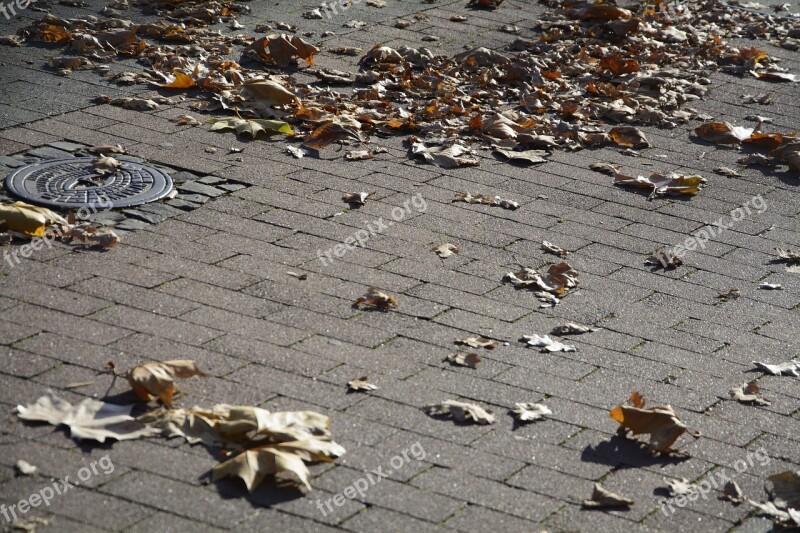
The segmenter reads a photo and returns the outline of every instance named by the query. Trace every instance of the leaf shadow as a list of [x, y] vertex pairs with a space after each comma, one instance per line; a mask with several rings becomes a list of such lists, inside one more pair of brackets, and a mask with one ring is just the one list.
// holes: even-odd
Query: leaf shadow
[[254, 507], [268, 507], [302, 498], [306, 495], [299, 490], [278, 487], [272, 484], [268, 480], [260, 485], [251, 493], [248, 492], [243, 482], [239, 479], [222, 479], [215, 482], [214, 484], [220, 497], [224, 500], [238, 499], [243, 499], [247, 501]]
[[678, 464], [690, 458], [672, 455], [651, 456], [642, 442], [630, 439], [616, 434], [607, 441], [600, 442], [595, 446], [587, 445], [581, 453], [581, 460], [594, 463], [620, 468], [638, 468], [661, 465]]

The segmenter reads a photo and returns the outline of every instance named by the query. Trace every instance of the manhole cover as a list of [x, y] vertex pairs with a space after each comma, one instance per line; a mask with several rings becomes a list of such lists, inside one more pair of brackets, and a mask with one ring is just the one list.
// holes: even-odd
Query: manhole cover
[[85, 157], [45, 161], [19, 168], [6, 178], [6, 189], [18, 197], [36, 204], [72, 209], [93, 207], [114, 208], [133, 206], [157, 200], [166, 196], [172, 188], [172, 180], [168, 175], [152, 167], [120, 159], [124, 166], [113, 174], [99, 175], [91, 167], [95, 158]]

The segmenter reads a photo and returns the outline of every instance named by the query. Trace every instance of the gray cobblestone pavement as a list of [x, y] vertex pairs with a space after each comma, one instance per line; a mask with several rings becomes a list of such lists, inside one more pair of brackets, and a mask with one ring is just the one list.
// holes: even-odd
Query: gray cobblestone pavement
[[[772, 261], [775, 247], [800, 248], [800, 177], [743, 167], [738, 178], [714, 175], [716, 166], [736, 167], [737, 150], [693, 143], [686, 125], [670, 130], [643, 127], [653, 146], [635, 160], [610, 149], [555, 153], [545, 164], [523, 169], [485, 157], [480, 167], [446, 170], [409, 160], [399, 137], [379, 140], [389, 152], [369, 161], [347, 162], [336, 156], [295, 159], [285, 153], [283, 140], [245, 142], [201, 128], [178, 127], [168, 119], [186, 111], [186, 103], [143, 113], [91, 102], [100, 93], [114, 97], [150, 92], [146, 86], [117, 86], [86, 70], [60, 77], [44, 64], [60, 52], [49, 46], [0, 47], [0, 171], [5, 175], [21, 161], [10, 156], [44, 148], [69, 151], [78, 146], [121, 143], [131, 155], [181, 171], [183, 185], [173, 211], [140, 209], [118, 247], [102, 253], [58, 245], [38, 251], [13, 268], [3, 260], [0, 277], [0, 409], [0, 504], [10, 505], [107, 454], [116, 468], [26, 514], [52, 519], [38, 531], [536, 531], [770, 531], [771, 521], [720, 499], [722, 488], [671, 513], [662, 511], [666, 477], [698, 481], [731, 472], [749, 498], [763, 501], [765, 476], [800, 467], [800, 380], [766, 375], [759, 381], [772, 406], [751, 407], [728, 400], [728, 389], [756, 377], [751, 360], [785, 361], [800, 354], [800, 275]], [[124, 393], [126, 385], [95, 374], [111, 360], [124, 369], [151, 359], [194, 359], [210, 376], [181, 383], [180, 405], [224, 403], [257, 405], [270, 410], [311, 409], [330, 415], [333, 435], [348, 453], [334, 462], [311, 467], [314, 490], [304, 497], [264, 486], [248, 496], [239, 481], [210, 485], [202, 476], [218, 461], [201, 448], [155, 438], [88, 447], [49, 426], [23, 424], [10, 413], [16, 404], [32, 402], [51, 387], [69, 400]], [[532, 1], [508, 0], [496, 11], [466, 9], [466, 0], [389, 0], [382, 10], [359, 3], [328, 21], [301, 18], [314, 2], [249, 2], [252, 13], [239, 18], [246, 28], [283, 21], [316, 33], [317, 65], [354, 71], [359, 58], [325, 54], [333, 46], [418, 45], [425, 34], [441, 37], [425, 46], [449, 55], [478, 45], [501, 50], [518, 37], [499, 30], [503, 24], [516, 24], [527, 39], [545, 7]], [[785, 133], [799, 128], [800, 84], [775, 84], [714, 73], [709, 96], [692, 107], [737, 125], [754, 112], [775, 117], [774, 130]], [[626, 400], [635, 389], [653, 405], [671, 404], [699, 438], [679, 441], [689, 461], [652, 458], [619, 435], [607, 411]], [[541, 309], [537, 298], [500, 282], [519, 263], [538, 267], [553, 262], [539, 247], [543, 239], [573, 251], [568, 262], [581, 273], [580, 288], [553, 309]], [[612, 178], [587, 169], [600, 158], [634, 172], [685, 170], [706, 176], [711, 183], [690, 201], [646, 198], [612, 185]], [[670, 246], [757, 195], [769, 206], [688, 255], [679, 270], [652, 272], [643, 262], [658, 246]], [[329, 265], [317, 256], [412, 196], [420, 195], [428, 202], [425, 213], [413, 213]], [[492, 408], [499, 421], [489, 426], [461, 425], [428, 417], [418, 407], [452, 397]], [[597, 325], [601, 330], [571, 339], [578, 352], [541, 354], [517, 342], [522, 335], [543, 334], [565, 321]], [[418, 442], [426, 458], [406, 462], [359, 497], [326, 509], [323, 503]], [[509, 344], [484, 353], [478, 370], [443, 365], [455, 339], [480, 334]], [[582, 511], [595, 482], [637, 501], [629, 511]], [[450, 201], [455, 190], [490, 191], [524, 204], [517, 212]], [[396, 295], [400, 306], [392, 313], [362, 312], [350, 306], [371, 285]], [[517, 402], [544, 402], [554, 413], [542, 422], [516, 427], [506, 412]], [[366, 207], [343, 213], [342, 193], [375, 189]], [[8, 22], [0, 17], [0, 34], [11, 33], [43, 15], [29, 8]], [[381, 387], [370, 394], [346, 394], [346, 382], [364, 374]], [[800, 73], [799, 54], [763, 43], [757, 45]], [[59, 17], [98, 12], [104, 1], [82, 8], [48, 4]], [[458, 245], [461, 253], [443, 262], [429, 250], [444, 241]], [[759, 449], [769, 458], [736, 475], [733, 465]], [[773, 105], [742, 104], [741, 94], [770, 91]], [[14, 464], [21, 458], [39, 467], [35, 477], [14, 476]], [[428, 18], [405, 29], [394, 28], [395, 20], [420, 13]], [[734, 286], [742, 293], [735, 301], [716, 298]], [[757, 290], [764, 280], [783, 285], [784, 291]], [[361, 29], [343, 27], [351, 18], [369, 23]], [[304, 282], [286, 274], [290, 270], [309, 273]], [[95, 382], [71, 391], [66, 383]], [[452, 15], [468, 15], [465, 23], [450, 22]], [[148, 20], [133, 8], [124, 16]]]

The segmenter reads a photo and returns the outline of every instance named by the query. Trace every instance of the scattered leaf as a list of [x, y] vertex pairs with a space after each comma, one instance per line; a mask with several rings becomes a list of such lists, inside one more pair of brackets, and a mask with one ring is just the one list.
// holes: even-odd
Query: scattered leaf
[[297, 279], [301, 281], [307, 280], [309, 274], [305, 273], [299, 273], [291, 271], [287, 271], [286, 274], [296, 278]]
[[615, 143], [621, 146], [637, 149], [646, 148], [651, 146], [649, 142], [646, 138], [643, 132], [632, 126], [619, 126], [612, 129], [608, 134]]
[[800, 361], [795, 360], [794, 360], [776, 364], [772, 364], [753, 361], [753, 363], [757, 368], [766, 372], [771, 375], [779, 376], [783, 375], [796, 377], [800, 377]]
[[481, 204], [501, 207], [505, 209], [515, 210], [519, 208], [519, 203], [515, 202], [515, 201], [503, 199], [498, 196], [493, 197], [485, 196], [481, 194], [474, 194], [467, 192], [455, 192], [456, 196], [453, 202], [463, 202], [473, 204]]
[[397, 307], [396, 297], [387, 294], [374, 287], [370, 287], [366, 295], [357, 299], [355, 305], [357, 307], [366, 307], [386, 311]]
[[583, 501], [582, 506], [589, 508], [618, 508], [627, 509], [634, 505], [634, 501], [612, 492], [605, 489], [598, 483], [595, 482], [591, 498]]
[[719, 291], [717, 298], [721, 299], [724, 301], [731, 299], [735, 299], [739, 298], [740, 294], [740, 290], [737, 288], [732, 288], [727, 292], [723, 292]]
[[559, 247], [547, 241], [542, 241], [542, 250], [560, 257], [564, 257], [568, 256], [570, 252]]
[[515, 408], [511, 411], [515, 418], [520, 422], [533, 422], [542, 419], [546, 416], [552, 414], [552, 411], [545, 405], [537, 403], [515, 403]]
[[567, 323], [556, 327], [550, 332], [554, 335], [573, 335], [582, 334], [599, 330], [599, 328], [577, 324], [572, 322]]
[[367, 376], [363, 376], [361, 377], [350, 381], [347, 384], [348, 391], [357, 392], [367, 392], [378, 389], [377, 385], [372, 384], [367, 381]]
[[742, 490], [736, 482], [730, 479], [725, 485], [723, 489], [723, 497], [735, 505], [739, 505], [745, 502], [746, 499]]
[[756, 381], [751, 381], [729, 391], [731, 398], [742, 403], [754, 405], [767, 406], [771, 405], [772, 402], [762, 397], [760, 389]]
[[669, 405], [645, 409], [643, 400], [637, 392], [635, 398], [632, 394], [631, 402], [640, 406], [633, 406], [619, 405], [610, 411], [610, 417], [620, 423], [620, 430], [630, 431], [633, 435], [650, 434], [648, 448], [651, 453], [670, 453], [675, 451], [671, 447], [679, 437], [687, 431], [687, 427], [680, 421], [677, 415]]
[[636, 177], [628, 176], [616, 173], [614, 185], [627, 186], [649, 190], [651, 193], [648, 198], [649, 200], [655, 197], [667, 194], [676, 194], [690, 196], [695, 196], [706, 183], [706, 179], [696, 175], [690, 176], [681, 175], [674, 173], [667, 174], [655, 173], [651, 174], [648, 179], [640, 175]]
[[449, 257], [454, 254], [459, 254], [459, 248], [454, 245], [450, 243], [446, 243], [432, 248], [432, 249], [439, 257], [443, 259]]
[[24, 460], [20, 459], [15, 464], [15, 470], [18, 475], [31, 476], [37, 472], [37, 467]]
[[101, 155], [94, 160], [92, 164], [94, 171], [101, 176], [107, 174], [116, 172], [124, 165], [118, 160], [109, 156]]
[[456, 353], [448, 355], [443, 360], [449, 362], [452, 364], [458, 366], [465, 366], [475, 369], [481, 361], [481, 359], [477, 353], [472, 352], [468, 353]]
[[288, 123], [282, 121], [262, 119], [244, 119], [237, 117], [229, 117], [221, 119], [209, 119], [212, 124], [210, 131], [219, 131], [231, 129], [235, 130], [238, 135], [242, 135], [246, 134], [254, 139], [261, 133], [265, 133], [269, 134], [276, 133], [283, 133], [289, 135], [293, 135], [293, 131], [291, 127]]
[[156, 431], [138, 422], [130, 415], [133, 405], [116, 405], [88, 398], [74, 406], [69, 402], [58, 397], [51, 390], [39, 399], [35, 403], [26, 406], [18, 405], [16, 409], [17, 416], [22, 420], [47, 422], [53, 425], [67, 425], [70, 429], [72, 438], [94, 440], [103, 443], [107, 439], [128, 440], [152, 436]]
[[671, 251], [661, 247], [651, 256], [645, 260], [645, 264], [657, 267], [661, 267], [667, 270], [673, 270], [684, 264], [680, 256], [673, 255]]
[[738, 144], [751, 136], [754, 130], [753, 128], [735, 127], [727, 122], [710, 122], [701, 125], [695, 128], [695, 132], [698, 137], [705, 141], [717, 144]]
[[366, 199], [374, 195], [375, 191], [370, 192], [350, 193], [344, 195], [342, 198], [343, 201], [347, 203], [360, 206], [365, 204]]
[[548, 155], [548, 152], [544, 150], [530, 150], [516, 151], [508, 150], [495, 146], [493, 146], [494, 151], [503, 155], [509, 160], [523, 162], [529, 164], [533, 164], [546, 163], [547, 161], [543, 156]]
[[422, 407], [423, 411], [432, 416], [440, 416], [451, 417], [457, 421], [462, 422], [473, 422], [479, 424], [491, 424], [495, 422], [495, 417], [489, 410], [485, 410], [481, 407], [477, 405], [453, 400], [447, 400], [441, 403]]
[[782, 285], [774, 283], [770, 283], [765, 281], [758, 286], [759, 289], [768, 290], [783, 290], [783, 289]]
[[521, 340], [523, 340], [528, 346], [541, 348], [540, 352], [574, 352], [578, 350], [574, 345], [568, 345], [552, 339], [546, 335], [542, 336], [534, 334], [535, 335], [524, 335]]
[[128, 381], [133, 391], [141, 401], [147, 402], [156, 397], [167, 406], [171, 406], [173, 395], [177, 392], [174, 386], [174, 379], [179, 378], [187, 378], [195, 376], [205, 376], [206, 374], [199, 369], [192, 360], [172, 360], [148, 363], [136, 367], [127, 372], [124, 376]]
[[673, 497], [681, 495], [687, 495], [691, 494], [697, 490], [696, 486], [687, 479], [686, 478], [676, 479], [669, 479], [663, 478], [668, 487], [670, 497]]
[[462, 339], [458, 339], [454, 341], [455, 344], [469, 346], [475, 348], [483, 348], [492, 350], [499, 346], [499, 342], [486, 338], [469, 337]]

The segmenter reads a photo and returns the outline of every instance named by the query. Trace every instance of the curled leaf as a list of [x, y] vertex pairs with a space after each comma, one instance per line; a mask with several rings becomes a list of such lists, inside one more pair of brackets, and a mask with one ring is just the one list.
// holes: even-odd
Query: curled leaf
[[188, 378], [194, 376], [205, 376], [206, 374], [199, 369], [192, 360], [172, 360], [166, 361], [147, 363], [134, 368], [127, 372], [124, 376], [128, 381], [133, 391], [139, 399], [146, 402], [156, 397], [167, 406], [172, 406], [172, 399], [175, 392], [174, 382], [175, 378]]

